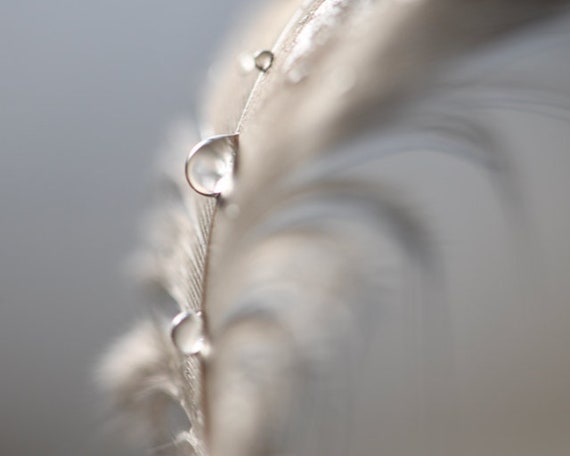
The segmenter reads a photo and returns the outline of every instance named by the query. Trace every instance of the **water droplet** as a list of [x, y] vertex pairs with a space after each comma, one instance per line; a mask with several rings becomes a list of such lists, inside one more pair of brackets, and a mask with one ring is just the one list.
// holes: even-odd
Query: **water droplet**
[[202, 141], [195, 146], [190, 153], [186, 162], [186, 178], [191, 187], [197, 192], [206, 196], [214, 196], [225, 195], [232, 190], [234, 181], [234, 171], [236, 158], [238, 147], [238, 134], [230, 134], [211, 137]]
[[271, 51], [267, 50], [261, 50], [256, 53], [254, 57], [255, 66], [259, 71], [265, 72], [269, 70], [273, 63], [274, 55]]
[[186, 355], [194, 355], [200, 353], [206, 344], [204, 335], [203, 320], [200, 312], [185, 311], [180, 313], [173, 319], [171, 329], [171, 338], [176, 348]]

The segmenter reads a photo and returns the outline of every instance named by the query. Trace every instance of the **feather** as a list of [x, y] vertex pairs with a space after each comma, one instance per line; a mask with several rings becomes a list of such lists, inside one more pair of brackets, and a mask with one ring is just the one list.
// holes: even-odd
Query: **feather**
[[[563, 116], [568, 113], [568, 73], [559, 81], [546, 81], [546, 65], [536, 76], [519, 71], [520, 61], [539, 55], [534, 48], [561, 49], [569, 42], [567, 1], [449, 0], [376, 2], [327, 0], [310, 2], [280, 2], [255, 18], [245, 34], [234, 38], [227, 54], [233, 57], [265, 45], [276, 55], [270, 70], [260, 76], [239, 71], [234, 58], [227, 58], [210, 87], [203, 117], [206, 131], [216, 134], [240, 133], [237, 184], [232, 195], [220, 202], [193, 194], [182, 179], [182, 159], [173, 159], [174, 171], [163, 172], [160, 185], [168, 196], [152, 217], [147, 253], [137, 260], [145, 280], [163, 288], [181, 310], [204, 311], [212, 353], [206, 360], [182, 356], [171, 348], [158, 321], [147, 324], [121, 343], [104, 367], [118, 404], [132, 410], [149, 383], [169, 385], [188, 413], [193, 451], [214, 456], [389, 454], [527, 454], [514, 442], [510, 451], [498, 437], [482, 443], [457, 429], [458, 417], [479, 423], [469, 410], [458, 411], [454, 337], [459, 337], [465, 353], [480, 346], [455, 330], [451, 305], [469, 315], [477, 305], [461, 307], [461, 303], [487, 301], [509, 312], [524, 290], [513, 272], [509, 289], [495, 282], [483, 254], [509, 266], [520, 246], [528, 244], [532, 216], [519, 183], [519, 168], [533, 161], [503, 150], [502, 135], [485, 110], [508, 105]], [[494, 417], [496, 409], [488, 403], [481, 416]], [[485, 98], [493, 86], [503, 95]], [[465, 388], [478, 391], [478, 386], [464, 379]], [[468, 441], [472, 452], [461, 452]], [[476, 287], [479, 276], [486, 286]]]

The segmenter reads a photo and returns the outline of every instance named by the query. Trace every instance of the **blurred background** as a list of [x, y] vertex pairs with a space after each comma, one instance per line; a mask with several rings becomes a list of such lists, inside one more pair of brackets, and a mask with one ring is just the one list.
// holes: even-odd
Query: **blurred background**
[[1, 455], [127, 455], [125, 448], [109, 442], [94, 379], [95, 364], [106, 348], [130, 326], [141, 309], [139, 296], [122, 273], [126, 260], [137, 244], [138, 225], [148, 204], [151, 170], [173, 120], [192, 117], [206, 73], [231, 23], [235, 25], [238, 0], [189, 1], [103, 0], [92, 2], [27, 0], [23, 1], [0, 0], [0, 447]]

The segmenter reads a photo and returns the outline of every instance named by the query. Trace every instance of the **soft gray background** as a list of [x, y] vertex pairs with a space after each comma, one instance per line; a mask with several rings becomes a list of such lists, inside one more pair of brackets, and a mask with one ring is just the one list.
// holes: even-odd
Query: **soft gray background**
[[0, 455], [75, 455], [128, 454], [117, 444], [108, 444], [99, 410], [100, 402], [93, 383], [93, 366], [106, 347], [131, 324], [140, 308], [139, 298], [121, 274], [122, 264], [137, 243], [137, 226], [147, 202], [152, 163], [172, 121], [192, 114], [208, 67], [227, 32], [227, 26], [234, 23], [238, 0], [151, 0], [100, 0], [89, 2], [54, 0], [0, 0]]

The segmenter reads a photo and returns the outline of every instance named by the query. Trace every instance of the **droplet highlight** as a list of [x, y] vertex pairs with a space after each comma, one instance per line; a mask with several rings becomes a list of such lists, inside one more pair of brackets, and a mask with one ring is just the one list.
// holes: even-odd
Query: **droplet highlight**
[[201, 312], [184, 311], [180, 313], [173, 319], [171, 327], [171, 338], [174, 345], [179, 351], [186, 355], [195, 355], [201, 352], [206, 345], [204, 334], [204, 327]]
[[185, 170], [187, 180], [190, 186], [197, 192], [205, 196], [216, 196], [225, 195], [231, 192], [234, 182], [234, 176], [238, 147], [238, 134], [213, 136], [198, 143], [192, 150], [187, 158]]
[[272, 65], [274, 59], [274, 55], [271, 51], [267, 50], [262, 50], [255, 53], [254, 60], [255, 66], [259, 71], [264, 72], [268, 71]]

